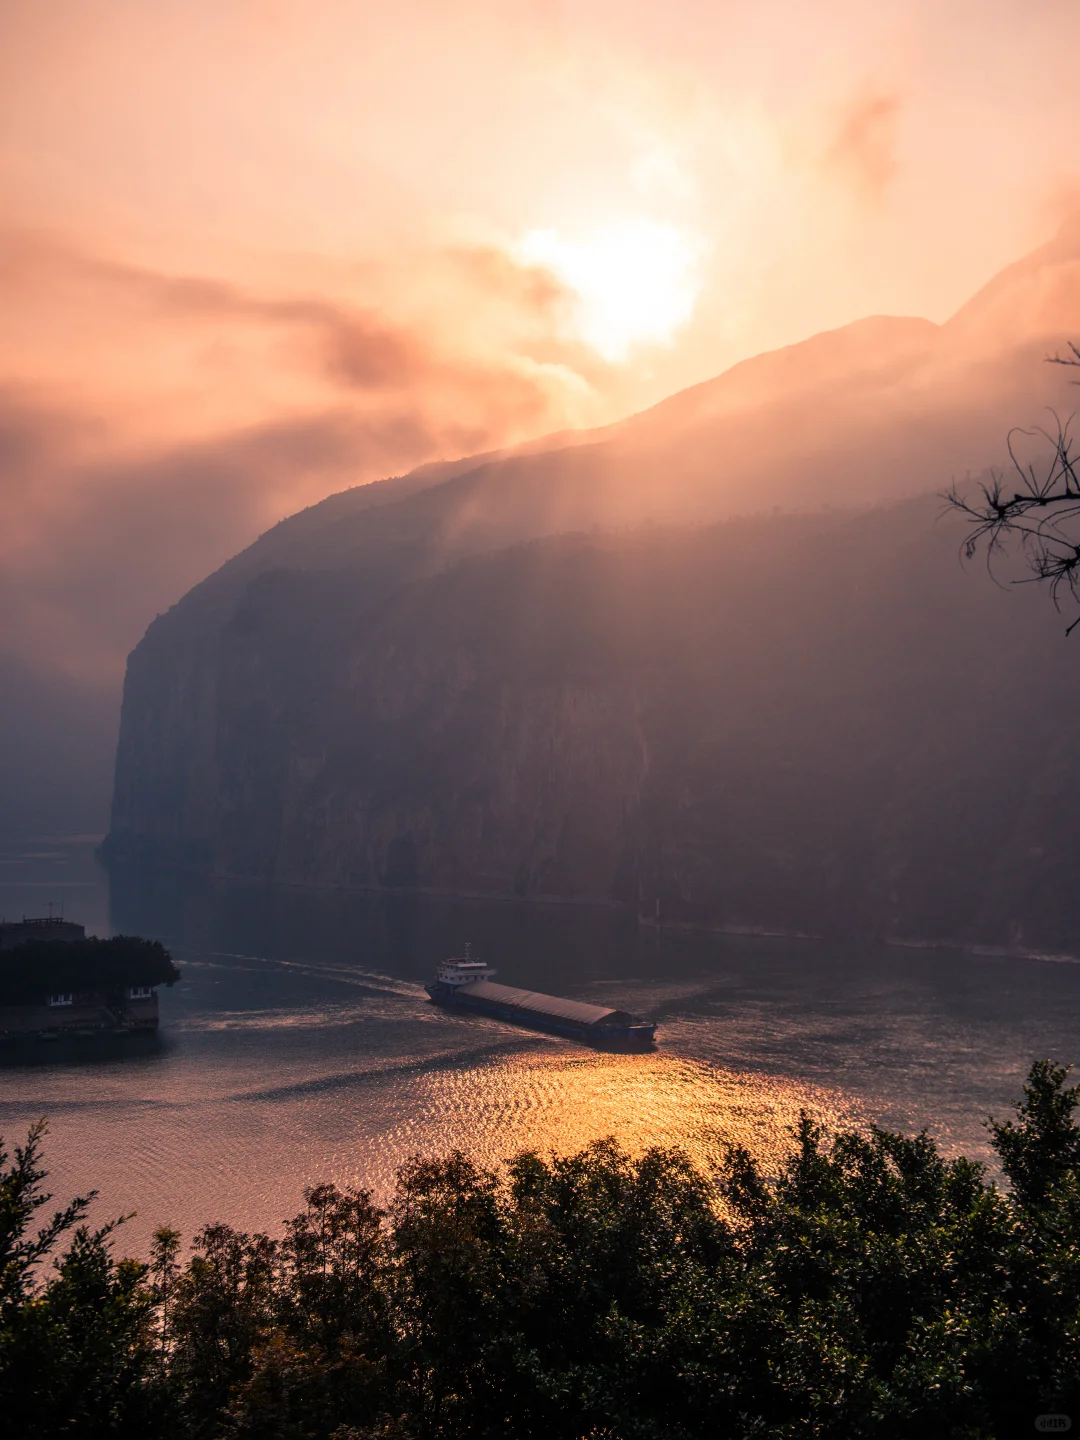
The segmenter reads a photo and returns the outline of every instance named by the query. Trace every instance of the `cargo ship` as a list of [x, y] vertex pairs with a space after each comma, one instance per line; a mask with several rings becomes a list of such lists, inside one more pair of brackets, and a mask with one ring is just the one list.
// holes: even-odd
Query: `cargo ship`
[[467, 945], [465, 957], [446, 959], [438, 968], [435, 981], [425, 987], [433, 1002], [448, 1008], [466, 1010], [576, 1039], [595, 1046], [640, 1048], [650, 1046], [655, 1039], [656, 1025], [620, 1010], [494, 983], [491, 977], [497, 972], [473, 957]]

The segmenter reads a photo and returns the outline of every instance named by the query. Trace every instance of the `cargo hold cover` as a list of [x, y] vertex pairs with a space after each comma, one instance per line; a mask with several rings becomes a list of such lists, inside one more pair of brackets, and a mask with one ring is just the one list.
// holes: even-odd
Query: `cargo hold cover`
[[604, 1022], [617, 1024], [629, 1022], [632, 1018], [625, 1012], [610, 1008], [516, 988], [481, 980], [460, 987], [459, 994], [508, 1006], [530, 1013], [552, 1016], [586, 1026], [591, 1026]]

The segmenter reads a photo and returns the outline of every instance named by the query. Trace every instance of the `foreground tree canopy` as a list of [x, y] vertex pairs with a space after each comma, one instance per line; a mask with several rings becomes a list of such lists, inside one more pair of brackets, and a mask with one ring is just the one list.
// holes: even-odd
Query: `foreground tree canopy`
[[1030, 1433], [1039, 1414], [1080, 1414], [1080, 1093], [1060, 1066], [1034, 1064], [1015, 1118], [990, 1128], [1009, 1188], [990, 1183], [977, 1163], [943, 1159], [930, 1139], [879, 1131], [827, 1134], [804, 1115], [780, 1175], [765, 1177], [746, 1150], [732, 1149], [718, 1178], [702, 1177], [679, 1152], [655, 1149], [634, 1161], [609, 1141], [565, 1159], [522, 1153], [498, 1176], [458, 1155], [406, 1164], [385, 1213], [364, 1193], [319, 1185], [278, 1239], [208, 1225], [184, 1260], [176, 1231], [159, 1230], [150, 1264], [114, 1259], [115, 1227], [87, 1228], [88, 1196], [49, 1217], [40, 1156], [43, 1126], [0, 1164], [0, 1409], [13, 1435], [195, 1440], [421, 1440], [425, 1437], [663, 1440], [724, 1437], [954, 1437], [965, 1440]]
[[48, 994], [59, 992], [111, 993], [132, 986], [172, 985], [181, 976], [167, 949], [160, 942], [133, 936], [118, 935], [107, 939], [91, 938], [69, 941], [31, 941], [0, 951], [0, 1005], [41, 1003]]

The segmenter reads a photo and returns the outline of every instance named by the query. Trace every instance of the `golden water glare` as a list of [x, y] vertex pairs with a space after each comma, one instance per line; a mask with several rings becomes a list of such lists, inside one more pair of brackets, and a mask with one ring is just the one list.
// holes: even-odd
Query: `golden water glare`
[[124, 1252], [142, 1254], [155, 1226], [171, 1223], [191, 1238], [202, 1225], [223, 1220], [245, 1230], [277, 1232], [281, 1221], [301, 1208], [303, 1188], [325, 1180], [371, 1190], [379, 1204], [390, 1200], [397, 1168], [411, 1155], [434, 1157], [459, 1149], [481, 1166], [495, 1168], [523, 1149], [565, 1156], [609, 1135], [635, 1157], [651, 1146], [680, 1147], [704, 1173], [714, 1173], [728, 1145], [743, 1144], [774, 1174], [790, 1141], [790, 1130], [802, 1108], [830, 1126], [863, 1123], [858, 1103], [840, 1092], [785, 1078], [732, 1070], [669, 1054], [605, 1054], [547, 1037], [524, 1038], [508, 1027], [490, 1025], [483, 1050], [463, 1053], [455, 1045], [425, 1057], [384, 1055], [373, 1065], [284, 1063], [267, 1070], [256, 1045], [225, 1063], [178, 1068], [164, 1094], [154, 1066], [100, 1072], [73, 1102], [64, 1072], [37, 1076], [35, 1100], [21, 1104], [9, 1098], [0, 1107], [0, 1130], [11, 1139], [44, 1108], [51, 1118], [47, 1152], [51, 1187], [58, 1198], [96, 1187], [99, 1218], [135, 1210], [118, 1243]]
[[[473, 1068], [431, 1071], [423, 1080], [424, 1101], [421, 1112], [383, 1134], [388, 1156], [416, 1152], [439, 1154], [457, 1147], [484, 1166], [494, 1167], [517, 1151], [528, 1149], [544, 1154], [570, 1154], [609, 1136], [635, 1157], [654, 1145], [681, 1148], [705, 1173], [715, 1170], [730, 1145], [743, 1145], [772, 1172], [790, 1145], [790, 1131], [802, 1109], [829, 1126], [861, 1123], [858, 1107], [848, 1096], [789, 1079], [718, 1069], [695, 1061], [659, 1054], [567, 1053], [548, 1047]], [[371, 1168], [370, 1160], [354, 1171], [355, 1183], [367, 1183], [383, 1193], [390, 1186], [393, 1166], [388, 1163]]]

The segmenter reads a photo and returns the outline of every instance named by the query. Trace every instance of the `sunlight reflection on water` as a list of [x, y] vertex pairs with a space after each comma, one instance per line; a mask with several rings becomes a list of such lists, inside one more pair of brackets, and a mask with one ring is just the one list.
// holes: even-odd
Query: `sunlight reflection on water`
[[[325, 1179], [370, 1188], [385, 1202], [398, 1165], [410, 1154], [438, 1155], [457, 1147], [484, 1165], [495, 1166], [522, 1148], [567, 1154], [609, 1134], [635, 1155], [654, 1143], [684, 1148], [705, 1169], [714, 1169], [726, 1144], [743, 1143], [775, 1168], [789, 1127], [803, 1105], [825, 1120], [856, 1119], [857, 1107], [837, 1093], [787, 1080], [725, 1070], [661, 1053], [634, 1055], [592, 1053], [565, 1042], [509, 1036], [478, 1057], [460, 1051], [413, 1061], [386, 1056], [369, 1069], [294, 1067], [271, 1078], [246, 1066], [204, 1066], [166, 1097], [145, 1083], [133, 1086], [130, 1072], [80, 1084], [77, 1100], [58, 1079], [40, 1086], [36, 1103], [51, 1114], [52, 1183], [60, 1193], [97, 1185], [105, 1214], [136, 1206], [139, 1213], [126, 1232], [126, 1243], [141, 1250], [153, 1226], [168, 1222], [190, 1233], [210, 1219], [269, 1230], [298, 1208], [303, 1186]], [[30, 1117], [25, 1106], [9, 1097], [0, 1104], [0, 1118], [10, 1134]]]
[[[303, 1187], [327, 1179], [370, 1187], [385, 1200], [397, 1166], [411, 1153], [438, 1154], [457, 1146], [488, 1166], [524, 1147], [565, 1152], [611, 1134], [633, 1153], [653, 1144], [681, 1146], [708, 1169], [728, 1142], [744, 1143], [774, 1170], [800, 1107], [831, 1123], [871, 1121], [910, 1131], [928, 1127], [946, 1153], [988, 1158], [985, 1115], [1007, 1110], [1033, 1057], [1080, 1058], [1080, 967], [874, 945], [645, 933], [618, 913], [468, 902], [398, 901], [340, 893], [271, 891], [264, 887], [179, 888], [138, 874], [113, 902], [113, 925], [164, 939], [176, 952], [184, 978], [162, 997], [162, 1031], [157, 1039], [108, 1045], [77, 1041], [0, 1064], [0, 1130], [11, 1144], [37, 1116], [49, 1116], [48, 1162], [56, 1198], [97, 1186], [99, 1218], [136, 1209], [122, 1247], [140, 1253], [153, 1227], [167, 1221], [190, 1235], [209, 1220], [271, 1230], [300, 1207]], [[476, 1016], [451, 1015], [430, 1004], [420, 982], [468, 936], [509, 982], [626, 1008], [660, 1021], [660, 1048], [649, 1055], [611, 1055]], [[33, 909], [42, 886], [101, 931], [103, 877], [86, 846], [27, 846], [4, 855], [0, 897], [11, 914]]]

